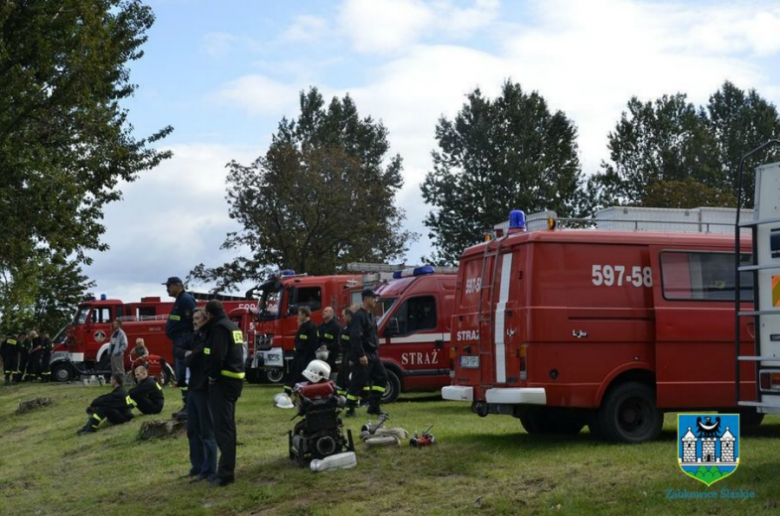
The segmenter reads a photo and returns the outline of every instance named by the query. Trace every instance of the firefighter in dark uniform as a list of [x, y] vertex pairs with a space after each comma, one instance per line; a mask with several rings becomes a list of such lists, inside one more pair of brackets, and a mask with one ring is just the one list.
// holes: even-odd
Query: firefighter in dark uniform
[[51, 369], [50, 364], [53, 345], [48, 332], [44, 332], [42, 339], [42, 349], [40, 375], [41, 382], [51, 382]]
[[387, 381], [387, 373], [378, 353], [378, 341], [376, 321], [372, 311], [375, 307], [377, 296], [372, 289], [367, 288], [362, 291], [362, 307], [354, 314], [350, 329], [350, 342], [351, 346], [350, 359], [352, 376], [347, 397], [348, 407], [347, 416], [353, 416], [360, 396], [366, 387], [370, 385], [368, 414], [381, 415], [380, 400], [386, 389]]
[[245, 375], [243, 351], [243, 334], [235, 323], [227, 317], [221, 302], [212, 299], [206, 305], [205, 310], [209, 319], [204, 327], [206, 334], [205, 346], [209, 349], [208, 386], [209, 405], [213, 419], [215, 436], [220, 453], [217, 472], [208, 482], [213, 486], [224, 486], [234, 482], [234, 474], [236, 459], [236, 441], [235, 404], [241, 394]]
[[26, 379], [27, 368], [29, 355], [29, 351], [31, 346], [31, 342], [26, 333], [20, 333], [17, 338], [18, 344], [18, 359], [16, 375], [16, 381], [20, 382]]
[[311, 309], [307, 306], [301, 306], [298, 310], [298, 319], [299, 327], [295, 336], [295, 346], [293, 362], [288, 384], [285, 386], [285, 390], [289, 396], [297, 382], [307, 380], [302, 377], [302, 373], [310, 362], [316, 359], [316, 352], [319, 346], [319, 337], [317, 328], [311, 320]]
[[196, 307], [195, 299], [184, 289], [183, 281], [177, 277], [170, 277], [165, 283], [169, 295], [176, 298], [167, 322], [165, 331], [168, 338], [172, 341], [174, 361], [174, 367], [178, 386], [182, 394], [183, 408], [172, 416], [178, 419], [186, 419], [187, 415], [186, 407], [187, 383], [186, 365], [184, 361], [184, 354], [192, 337], [193, 329], [192, 314]]
[[349, 385], [349, 369], [350, 347], [350, 326], [354, 313], [351, 308], [345, 308], [342, 313], [344, 323], [344, 327], [341, 328], [339, 340], [341, 361], [339, 365], [338, 373], [336, 381], [337, 387], [337, 394], [346, 396]]
[[103, 395], [93, 400], [86, 412], [91, 416], [85, 426], [76, 433], [79, 435], [96, 432], [97, 428], [106, 418], [113, 424], [121, 424], [129, 421], [133, 419], [132, 408], [132, 400], [123, 387], [124, 376], [120, 374], [112, 374], [110, 384], [113, 389], [111, 393]]
[[0, 348], [0, 352], [3, 358], [5, 379], [5, 385], [11, 385], [14, 380], [14, 376], [17, 372], [18, 366], [18, 340], [14, 335], [10, 334], [5, 339]]
[[328, 351], [328, 355], [327, 364], [331, 367], [331, 371], [335, 371], [339, 352], [339, 338], [341, 329], [335, 316], [333, 308], [327, 306], [323, 311], [323, 322], [318, 329], [320, 348], [325, 347]]
[[34, 330], [29, 333], [31, 344], [28, 356], [27, 375], [29, 381], [33, 381], [36, 379], [40, 379], [40, 371], [42, 351], [42, 345], [43, 341], [42, 339], [35, 330]]
[[162, 388], [158, 382], [152, 377], [148, 375], [148, 370], [144, 365], [140, 365], [134, 369], [134, 374], [138, 384], [129, 390], [129, 395], [132, 400], [135, 407], [144, 414], [158, 414], [162, 412], [164, 404], [164, 397]]

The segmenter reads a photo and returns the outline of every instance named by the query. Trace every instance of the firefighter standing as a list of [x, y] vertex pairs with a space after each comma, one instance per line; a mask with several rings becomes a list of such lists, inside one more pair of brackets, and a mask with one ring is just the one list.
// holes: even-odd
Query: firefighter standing
[[120, 374], [112, 374], [110, 384], [113, 389], [111, 393], [103, 395], [93, 400], [86, 412], [91, 416], [85, 426], [76, 433], [79, 435], [96, 432], [97, 428], [106, 418], [113, 424], [121, 424], [129, 421], [133, 418], [132, 409], [132, 400], [123, 387], [124, 375]]
[[19, 382], [24, 381], [27, 373], [27, 366], [29, 355], [29, 351], [31, 346], [31, 342], [26, 333], [20, 333], [17, 338], [18, 354], [18, 360], [16, 374], [16, 381]]
[[27, 375], [29, 380], [32, 381], [36, 379], [40, 379], [40, 373], [42, 350], [42, 339], [35, 330], [34, 330], [29, 333], [31, 343], [28, 355]]
[[189, 442], [190, 468], [188, 476], [196, 480], [209, 480], [217, 473], [217, 444], [214, 432], [214, 424], [212, 414], [210, 409], [208, 392], [209, 388], [209, 359], [211, 355], [211, 349], [206, 346], [206, 336], [204, 327], [210, 318], [204, 309], [198, 308], [193, 315], [194, 334], [190, 347], [185, 354], [185, 361], [190, 371], [190, 377], [187, 401], [188, 405], [187, 434]]
[[354, 314], [350, 329], [350, 340], [351, 348], [350, 359], [352, 376], [347, 397], [348, 407], [347, 416], [353, 416], [360, 395], [370, 383], [369, 405], [368, 414], [377, 415], [382, 414], [380, 403], [381, 398], [386, 389], [387, 381], [387, 372], [378, 355], [378, 342], [376, 321], [372, 311], [376, 304], [377, 296], [372, 289], [367, 288], [362, 291], [362, 307]]
[[320, 348], [326, 348], [328, 352], [327, 364], [331, 367], [331, 371], [335, 371], [338, 357], [339, 345], [339, 338], [341, 329], [335, 316], [333, 308], [327, 306], [323, 311], [323, 322], [318, 329]]
[[14, 376], [17, 372], [18, 364], [18, 339], [12, 334], [6, 337], [0, 348], [0, 352], [3, 358], [5, 379], [5, 385], [11, 385], [14, 380]]
[[40, 378], [42, 382], [51, 382], [51, 371], [50, 362], [53, 345], [48, 332], [44, 332], [42, 340], [42, 350], [41, 359]]
[[293, 387], [301, 380], [302, 374], [309, 362], [316, 359], [316, 352], [319, 345], [319, 338], [316, 326], [311, 320], [311, 309], [307, 306], [303, 306], [298, 308], [298, 321], [299, 327], [295, 336], [295, 346], [293, 363], [288, 385], [284, 388], [288, 395], [292, 394]]
[[337, 387], [337, 394], [346, 396], [349, 385], [349, 368], [350, 346], [350, 326], [355, 310], [351, 307], [343, 310], [342, 315], [345, 327], [341, 328], [339, 341], [341, 362], [340, 362], [336, 381]]
[[133, 400], [133, 404], [138, 410], [144, 414], [158, 414], [162, 412], [164, 404], [164, 397], [162, 388], [158, 382], [152, 377], [148, 375], [148, 370], [144, 365], [140, 365], [134, 369], [134, 374], [138, 384], [129, 390], [129, 396]]
[[178, 386], [182, 393], [183, 409], [173, 415], [176, 419], [186, 419], [187, 415], [186, 405], [187, 397], [187, 371], [184, 359], [184, 351], [192, 337], [193, 329], [192, 316], [196, 306], [195, 300], [184, 288], [182, 280], [177, 277], [171, 277], [162, 285], [166, 285], [169, 296], [176, 298], [167, 322], [165, 331], [168, 338], [172, 341], [174, 361], [174, 367]]
[[210, 349], [209, 358], [208, 388], [209, 404], [213, 418], [215, 435], [220, 454], [217, 472], [209, 481], [212, 486], [224, 486], [234, 482], [234, 474], [236, 458], [236, 441], [235, 404], [241, 393], [245, 376], [243, 350], [243, 334], [236, 325], [227, 317], [221, 302], [211, 299], [206, 305], [205, 310], [210, 318], [205, 326], [206, 334], [206, 347]]

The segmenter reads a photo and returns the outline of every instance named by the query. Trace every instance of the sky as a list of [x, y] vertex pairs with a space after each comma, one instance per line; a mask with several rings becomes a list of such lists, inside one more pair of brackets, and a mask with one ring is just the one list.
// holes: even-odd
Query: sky
[[[297, 117], [299, 93], [315, 85], [328, 99], [350, 93], [361, 115], [381, 120], [388, 129], [392, 154], [400, 153], [404, 161], [404, 184], [395, 201], [406, 213], [406, 228], [422, 235], [406, 254], [406, 263], [417, 263], [431, 248], [422, 220], [430, 208], [423, 203], [419, 186], [432, 166], [430, 154], [436, 147], [434, 132], [439, 117], [453, 118], [465, 103], [465, 95], [478, 87], [493, 98], [507, 78], [543, 95], [553, 110], [562, 110], [577, 125], [580, 157], [584, 174], [595, 174], [607, 154], [607, 138], [632, 95], [649, 102], [664, 94], [685, 93], [699, 106], [727, 80], [744, 89], [754, 88], [777, 106], [780, 100], [780, 1], [704, 1], [666, 2], [631, 0], [300, 0], [293, 2], [230, 0], [148, 0], [156, 16], [142, 59], [131, 64], [131, 80], [139, 89], [126, 104], [136, 137], [143, 138], [170, 124], [175, 131], [157, 147], [173, 150], [174, 157], [130, 184], [120, 184], [124, 199], [105, 208], [107, 252], [91, 254], [95, 262], [84, 270], [98, 285], [93, 291], [129, 302], [144, 296], [166, 296], [162, 283], [169, 276], [185, 276], [198, 262], [215, 267], [241, 253], [219, 249], [227, 233], [241, 228], [229, 218], [225, 192], [226, 165], [231, 159], [247, 165], [265, 152], [281, 118]], [[192, 284], [191, 290], [207, 291], [209, 284]]]

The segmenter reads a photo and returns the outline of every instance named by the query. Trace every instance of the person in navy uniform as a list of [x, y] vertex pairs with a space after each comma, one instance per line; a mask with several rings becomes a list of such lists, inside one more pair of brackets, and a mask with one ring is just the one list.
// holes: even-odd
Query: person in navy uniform
[[194, 298], [185, 290], [182, 280], [178, 277], [170, 277], [164, 284], [170, 297], [175, 297], [174, 305], [167, 321], [165, 331], [168, 338], [172, 341], [174, 361], [174, 367], [178, 386], [182, 394], [183, 406], [182, 410], [173, 414], [174, 419], [187, 419], [187, 369], [184, 359], [184, 355], [193, 336], [193, 323], [192, 318], [196, 305]]
[[307, 306], [302, 306], [298, 308], [298, 321], [299, 327], [295, 336], [295, 346], [293, 362], [288, 384], [285, 387], [285, 391], [288, 395], [292, 394], [295, 384], [301, 381], [306, 381], [302, 374], [306, 367], [311, 361], [316, 359], [316, 353], [319, 346], [319, 336], [317, 327], [311, 320], [311, 309]]
[[326, 348], [328, 352], [328, 357], [326, 361], [331, 368], [331, 371], [335, 371], [337, 366], [341, 328], [336, 318], [332, 307], [326, 307], [323, 311], [323, 323], [319, 326], [318, 331], [319, 335], [320, 349]]
[[120, 374], [112, 374], [110, 382], [112, 389], [111, 393], [100, 396], [91, 402], [90, 406], [87, 409], [90, 418], [84, 427], [77, 432], [78, 435], [96, 432], [99, 425], [107, 418], [114, 425], [123, 424], [133, 419], [132, 408], [133, 406], [131, 398], [123, 387], [124, 375]]
[[381, 398], [386, 390], [387, 380], [387, 372], [379, 356], [379, 346], [377, 332], [376, 320], [373, 314], [376, 304], [377, 295], [372, 289], [367, 288], [362, 291], [362, 304], [360, 308], [354, 315], [349, 327], [350, 341], [350, 353], [351, 379], [347, 397], [347, 403], [348, 409], [345, 415], [350, 417], [355, 415], [355, 409], [362, 393], [368, 386], [369, 394], [369, 408], [366, 413], [373, 415], [383, 415], [380, 405]]

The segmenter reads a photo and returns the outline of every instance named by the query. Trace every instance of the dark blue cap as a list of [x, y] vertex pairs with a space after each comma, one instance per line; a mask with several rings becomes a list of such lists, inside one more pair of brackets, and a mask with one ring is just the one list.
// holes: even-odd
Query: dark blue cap
[[374, 290], [370, 288], [365, 288], [362, 292], [362, 299], [364, 299], [368, 297], [373, 297], [375, 298], [379, 296], [374, 292]]
[[182, 283], [183, 285], [183, 281], [178, 277], [173, 276], [175, 277], [169, 277], [165, 283], [162, 283], [162, 285], [166, 285], [166, 286], [171, 284]]

